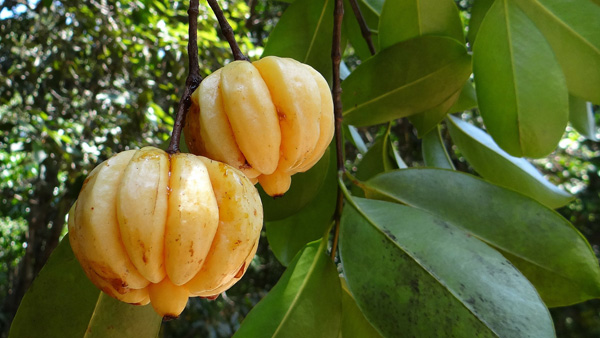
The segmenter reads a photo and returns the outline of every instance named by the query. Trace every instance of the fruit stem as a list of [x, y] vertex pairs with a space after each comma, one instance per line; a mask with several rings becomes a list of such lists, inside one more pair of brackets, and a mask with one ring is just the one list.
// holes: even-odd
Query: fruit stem
[[[344, 11], [343, 4], [343, 0], [336, 0], [334, 6], [334, 18], [333, 33], [332, 50], [331, 54], [333, 71], [333, 87], [332, 92], [334, 107], [335, 127], [336, 152], [338, 176], [341, 177], [345, 171], [343, 147], [342, 126], [342, 122], [343, 118], [342, 114], [341, 87], [340, 69], [341, 57], [341, 35], [343, 15]], [[338, 185], [336, 209], [334, 218], [335, 222], [334, 226], [335, 230], [331, 254], [332, 260], [335, 262], [341, 215], [344, 202], [344, 195]]]
[[373, 42], [371, 38], [371, 32], [358, 5], [357, 0], [349, 0], [350, 4], [352, 8], [361, 30], [362, 35], [366, 42], [369, 48], [371, 55], [375, 55], [376, 51]]
[[224, 14], [216, 0], [208, 0], [208, 3], [217, 18], [223, 34], [228, 42], [232, 51], [235, 60], [243, 60], [247, 61], [249, 60], [241, 51], [235, 39], [235, 36], [232, 28], [225, 17]]
[[188, 56], [189, 62], [189, 72], [186, 80], [184, 92], [178, 104], [176, 116], [173, 128], [169, 146], [166, 152], [170, 154], [174, 154], [179, 152], [179, 147], [181, 135], [185, 121], [185, 117], [191, 105], [191, 95], [198, 87], [202, 79], [199, 68], [197, 38], [197, 20], [199, 12], [199, 0], [190, 0], [190, 6], [188, 10], [189, 26]]

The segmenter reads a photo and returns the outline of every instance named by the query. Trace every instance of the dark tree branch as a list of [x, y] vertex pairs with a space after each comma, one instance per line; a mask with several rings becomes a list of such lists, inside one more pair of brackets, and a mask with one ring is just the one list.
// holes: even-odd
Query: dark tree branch
[[369, 48], [371, 55], [374, 55], [376, 52], [373, 42], [371, 38], [371, 32], [367, 24], [356, 0], [349, 0], [349, 1], [360, 27], [362, 35], [366, 42]]
[[241, 51], [235, 39], [235, 36], [232, 28], [229, 24], [216, 0], [208, 0], [208, 3], [212, 9], [216, 16], [220, 26], [223, 34], [228, 42], [232, 51], [235, 60], [244, 60], [248, 61], [248, 59]]
[[199, 0], [191, 0], [188, 12], [189, 22], [189, 36], [188, 47], [189, 71], [185, 86], [184, 92], [179, 102], [178, 107], [170, 142], [167, 153], [172, 154], [179, 152], [179, 146], [181, 134], [185, 121], [185, 117], [191, 105], [191, 95], [198, 87], [202, 79], [199, 68], [197, 38], [197, 20], [199, 12]]
[[[342, 177], [345, 170], [344, 162], [342, 128], [342, 122], [343, 118], [342, 113], [340, 68], [341, 58], [341, 36], [343, 13], [344, 13], [343, 4], [343, 0], [335, 0], [333, 33], [332, 50], [331, 54], [333, 71], [333, 87], [332, 92], [334, 107], [336, 151], [338, 176]], [[332, 259], [335, 260], [339, 235], [340, 222], [344, 199], [344, 194], [338, 185], [337, 199], [335, 217], [335, 231], [331, 254]]]

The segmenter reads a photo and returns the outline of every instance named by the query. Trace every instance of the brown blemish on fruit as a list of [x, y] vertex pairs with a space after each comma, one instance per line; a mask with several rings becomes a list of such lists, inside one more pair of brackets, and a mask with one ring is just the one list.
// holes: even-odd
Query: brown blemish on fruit
[[190, 247], [189, 251], [191, 256], [193, 257], [194, 255], [194, 247], [193, 249], [194, 242], [192, 241], [191, 240]]
[[165, 314], [167, 315], [163, 316], [162, 321], [165, 322], [166, 322], [177, 319], [179, 317], [178, 315], [170, 314]]
[[235, 278], [241, 278], [243, 275], [245, 271], [246, 262], [244, 262], [239, 270], [234, 277]]
[[199, 297], [201, 298], [209, 300], [214, 300], [221, 294], [218, 294], [216, 295], [204, 297]]

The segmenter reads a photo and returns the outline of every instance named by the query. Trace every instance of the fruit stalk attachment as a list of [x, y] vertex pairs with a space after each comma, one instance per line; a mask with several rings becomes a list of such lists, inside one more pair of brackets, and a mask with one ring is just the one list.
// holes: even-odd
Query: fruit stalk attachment
[[225, 17], [224, 14], [216, 0], [208, 0], [208, 3], [217, 18], [223, 34], [228, 42], [232, 51], [235, 60], [243, 60], [247, 61], [249, 60], [241, 51], [235, 39], [234, 33], [232, 28]]
[[197, 38], [197, 20], [199, 12], [199, 0], [191, 0], [189, 10], [188, 8], [189, 30], [188, 52], [189, 68], [189, 72], [187, 77], [183, 94], [178, 104], [176, 116], [169, 146], [166, 152], [172, 154], [179, 152], [179, 147], [181, 134], [185, 121], [186, 115], [191, 105], [191, 95], [198, 87], [202, 79], [199, 68]]
[[[342, 122], [343, 118], [342, 114], [341, 87], [340, 69], [341, 57], [341, 37], [342, 23], [344, 11], [343, 4], [343, 0], [336, 0], [334, 6], [334, 20], [332, 46], [332, 50], [331, 54], [333, 71], [333, 86], [332, 93], [334, 106], [336, 150], [338, 177], [343, 177], [345, 169], [344, 165], [344, 161], [342, 129]], [[332, 259], [335, 261], [338, 240], [341, 215], [343, 207], [344, 197], [340, 187], [338, 185], [337, 199], [335, 217], [335, 230], [331, 254]]]

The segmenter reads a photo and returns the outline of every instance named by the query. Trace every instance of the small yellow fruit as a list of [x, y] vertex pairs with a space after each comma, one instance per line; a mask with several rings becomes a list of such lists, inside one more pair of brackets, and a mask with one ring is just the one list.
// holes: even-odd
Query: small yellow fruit
[[260, 197], [252, 182], [242, 173], [231, 166], [198, 156], [180, 153], [171, 156], [157, 148], [148, 147], [138, 150], [119, 153], [96, 167], [85, 181], [77, 201], [71, 209], [68, 222], [70, 242], [76, 256], [90, 280], [99, 288], [116, 299], [133, 304], [151, 304], [161, 316], [178, 317], [190, 296], [215, 297], [235, 283], [244, 271], [256, 251], [262, 225], [263, 215]]
[[227, 163], [242, 171], [252, 179], [256, 179], [270, 196], [282, 195], [290, 188], [292, 174], [310, 169], [322, 156], [333, 138], [334, 130], [333, 102], [327, 82], [315, 69], [292, 59], [270, 56], [254, 62], [236, 61], [218, 70], [206, 78], [192, 95], [192, 106], [186, 120], [185, 133], [187, 145], [191, 152]]

